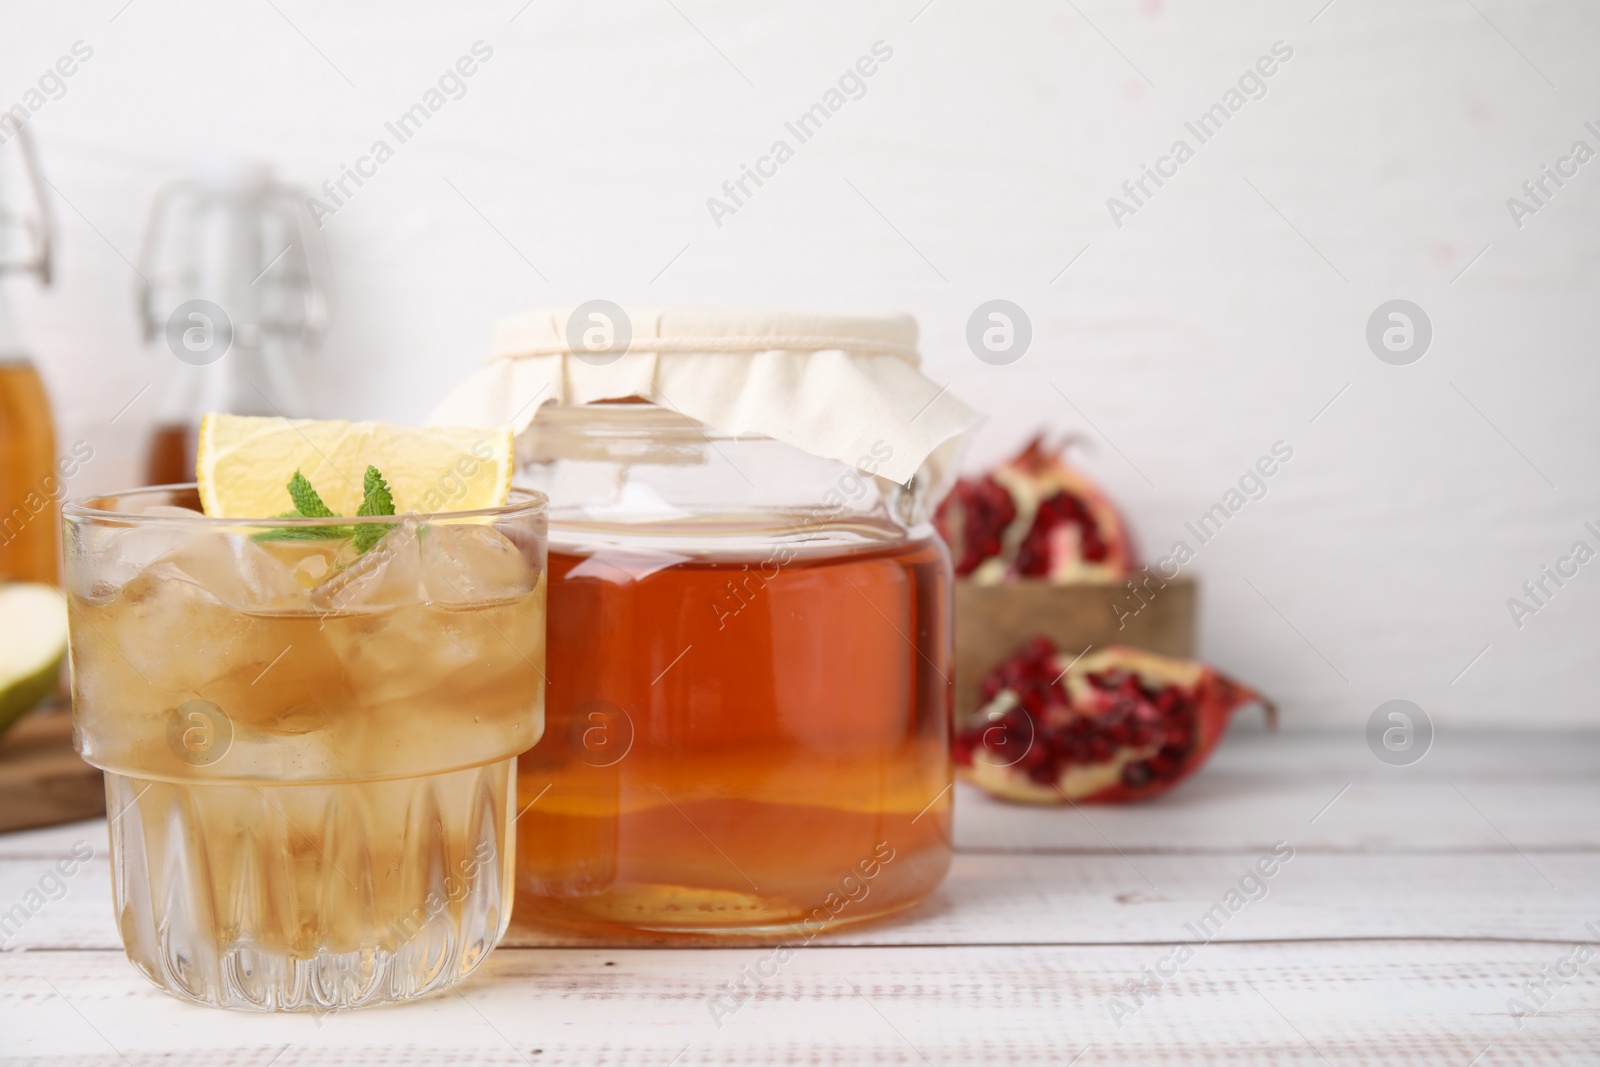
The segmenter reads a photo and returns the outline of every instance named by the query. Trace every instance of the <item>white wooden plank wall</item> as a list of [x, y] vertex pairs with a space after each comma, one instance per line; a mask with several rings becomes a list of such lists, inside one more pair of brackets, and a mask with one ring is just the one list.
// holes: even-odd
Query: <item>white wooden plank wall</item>
[[[514, 312], [604, 298], [626, 303], [909, 311], [920, 319], [927, 373], [991, 418], [972, 446], [975, 463], [998, 461], [1039, 428], [1082, 435], [1079, 459], [1125, 510], [1144, 553], [1159, 560], [1180, 538], [1199, 554], [1202, 655], [1278, 698], [1295, 723], [1337, 728], [1402, 695], [1447, 727], [1589, 726], [1600, 582], [1589, 565], [1520, 628], [1505, 603], [1600, 522], [1593, 314], [1600, 235], [1600, 166], [1584, 165], [1533, 218], [1513, 219], [1506, 202], [1600, 126], [1600, 7], [1591, 0], [825, 0], [611, 0], [602, 4], [414, 0], [236, 3], [61, 0], [0, 5], [0, 110], [19, 100], [77, 40], [95, 55], [31, 121], [56, 198], [61, 270], [52, 291], [7, 282], [55, 399], [61, 440], [95, 449], [71, 492], [117, 490], [134, 480], [177, 359], [138, 334], [134, 271], [152, 198], [199, 153], [222, 149], [270, 159], [284, 179], [315, 189], [340, 175], [477, 40], [495, 57], [323, 227], [334, 268], [334, 326], [305, 365], [315, 415], [415, 422], [488, 354], [494, 320]], [[858, 58], [881, 39], [895, 57], [731, 219], [706, 207]], [[1432, 348], [1410, 367], [1379, 362], [1365, 340], [1369, 315], [1395, 297], [1417, 302], [1433, 324]], [[965, 341], [969, 315], [995, 297], [1014, 301], [1031, 318], [1032, 347], [1009, 367], [980, 362]], [[1279, 439], [1296, 451], [1269, 488], [1202, 546], [1188, 530]], [[1279, 40], [1295, 54], [1205, 145], [1185, 130]], [[1106, 202], [1184, 137], [1197, 155], [1131, 218], [1113, 219]]]

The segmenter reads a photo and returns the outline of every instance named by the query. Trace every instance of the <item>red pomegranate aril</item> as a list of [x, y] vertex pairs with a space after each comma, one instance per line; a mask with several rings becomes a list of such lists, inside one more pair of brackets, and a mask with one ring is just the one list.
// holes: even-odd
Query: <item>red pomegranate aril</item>
[[1118, 647], [1099, 650], [1067, 663], [1048, 641], [1038, 640], [992, 671], [982, 685], [989, 713], [958, 732], [953, 747], [960, 775], [1003, 798], [1045, 803], [1083, 800], [1116, 802], [1144, 799], [1162, 792], [1195, 771], [1209, 755], [1233, 711], [1251, 701], [1269, 705], [1252, 692], [1203, 665]]
[[968, 574], [988, 559], [997, 555], [1002, 551], [1004, 531], [1016, 518], [1016, 508], [1009, 492], [989, 475], [978, 479], [962, 480], [936, 511], [935, 524], [948, 542], [957, 548], [955, 566], [957, 574]]
[[[1141, 727], [1151, 727], [1162, 722], [1171, 712], [1164, 711], [1159, 704], [1143, 703], [1136, 708], [1134, 717]], [[1168, 706], [1177, 706], [1170, 702]]]
[[1014, 578], [1043, 578], [1055, 580], [1120, 579], [1135, 570], [1133, 547], [1118, 513], [1101, 491], [1063, 459], [1064, 446], [1047, 447], [1041, 437], [1033, 440], [1015, 457], [988, 473], [960, 480], [935, 511], [934, 524], [951, 547], [958, 577], [978, 573], [979, 581], [994, 582]]
[[1054, 781], [1055, 771], [1048, 748], [1036, 745], [1028, 750], [1017, 763], [1018, 768], [1024, 771], [1034, 781], [1044, 784]]

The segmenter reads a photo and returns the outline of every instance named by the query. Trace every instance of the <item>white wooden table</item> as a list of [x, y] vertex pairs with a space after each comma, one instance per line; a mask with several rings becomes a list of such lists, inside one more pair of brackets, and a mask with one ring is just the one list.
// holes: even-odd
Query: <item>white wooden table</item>
[[[1579, 963], [1573, 945], [1600, 940], [1600, 734], [1442, 736], [1422, 762], [1404, 769], [1380, 764], [1354, 731], [1336, 735], [1238, 733], [1226, 740], [1209, 770], [1173, 795], [1146, 807], [1037, 810], [1000, 805], [963, 789], [957, 801], [958, 855], [950, 877], [932, 901], [904, 918], [813, 942], [718, 1024], [710, 1004], [768, 949], [638, 949], [575, 943], [515, 927], [507, 942], [462, 990], [416, 1004], [321, 1017], [238, 1015], [179, 1003], [146, 984], [123, 958], [112, 919], [103, 821], [0, 837], [0, 913], [22, 898], [78, 840], [97, 853], [0, 951], [0, 1063], [70, 1064], [484, 1063], [489, 1064], [1012, 1064], [1436, 1064], [1469, 1067], [1600, 1063], [1600, 953]], [[1227, 912], [1228, 894], [1279, 841], [1294, 851], [1251, 900]], [[1147, 990], [1139, 1004], [1122, 987], [1149, 966]], [[1206, 941], [1187, 928], [1220, 903]], [[1537, 1000], [1521, 987], [1566, 970]], [[1181, 965], [1172, 954], [1179, 942], [1199, 942]], [[1509, 1000], [1527, 1004], [1527, 1018], [1514, 1017]]]

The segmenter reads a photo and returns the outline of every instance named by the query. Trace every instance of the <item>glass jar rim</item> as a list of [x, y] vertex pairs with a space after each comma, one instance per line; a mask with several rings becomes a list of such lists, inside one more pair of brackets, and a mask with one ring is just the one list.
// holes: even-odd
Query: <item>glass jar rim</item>
[[235, 517], [195, 515], [155, 515], [127, 510], [123, 507], [107, 506], [111, 501], [120, 504], [130, 499], [177, 491], [198, 490], [197, 483], [190, 482], [137, 488], [88, 496], [69, 501], [62, 506], [62, 518], [68, 522], [111, 523], [122, 525], [184, 525], [214, 529], [229, 527], [264, 528], [299, 528], [348, 527], [356, 525], [392, 525], [402, 520], [420, 523], [460, 522], [464, 520], [517, 518], [548, 513], [549, 500], [546, 494], [534, 489], [512, 486], [507, 504], [481, 509], [431, 512], [408, 512], [386, 516], [270, 517]]
[[536, 435], [546, 432], [558, 434], [564, 433], [601, 434], [605, 436], [653, 438], [681, 436], [698, 440], [729, 441], [763, 441], [775, 439], [758, 432], [732, 433], [685, 415], [668, 404], [655, 402], [645, 398], [604, 399], [587, 403], [549, 403], [542, 405], [525, 432]]

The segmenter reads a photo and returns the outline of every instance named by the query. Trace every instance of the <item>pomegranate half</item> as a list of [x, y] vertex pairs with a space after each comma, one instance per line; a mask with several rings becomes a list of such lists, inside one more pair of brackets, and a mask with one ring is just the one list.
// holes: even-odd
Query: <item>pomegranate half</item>
[[950, 546], [957, 574], [985, 585], [1018, 578], [1041, 578], [1053, 581], [1120, 580], [1136, 569], [1132, 542], [1121, 516], [1098, 486], [1064, 460], [1065, 444], [1047, 447], [1042, 435], [1036, 437], [1014, 458], [983, 475], [961, 479], [937, 509], [934, 524]]
[[1209, 756], [1235, 710], [1259, 702], [1275, 726], [1276, 708], [1257, 693], [1199, 662], [1162, 656], [1122, 646], [1109, 646], [1068, 662], [1050, 641], [1040, 638], [987, 675], [982, 686], [983, 705], [968, 725], [957, 730], [952, 747], [959, 777], [1002, 799], [1041, 804], [1140, 801], [1160, 794], [1198, 770]]

